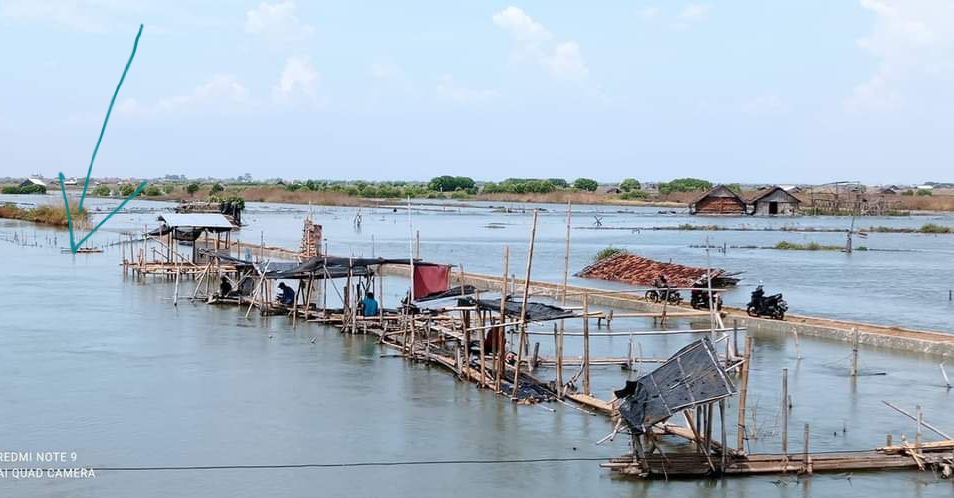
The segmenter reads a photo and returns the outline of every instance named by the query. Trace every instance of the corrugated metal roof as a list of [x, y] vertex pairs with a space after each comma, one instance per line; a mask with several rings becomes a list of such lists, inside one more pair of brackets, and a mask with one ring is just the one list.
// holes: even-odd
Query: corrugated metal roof
[[[655, 279], [661, 275], [665, 275], [670, 285], [683, 288], [687, 288], [706, 277], [707, 272], [705, 268], [694, 267], [671, 263], [660, 262], [629, 253], [624, 252], [611, 256], [586, 267], [575, 276], [625, 282], [638, 285], [652, 285]], [[713, 279], [724, 273], [723, 269], [713, 268], [711, 274]]]
[[172, 213], [163, 213], [158, 216], [159, 221], [163, 221], [169, 226], [174, 228], [181, 227], [203, 228], [226, 229], [230, 229], [234, 227], [224, 215], [217, 213], [190, 213], [186, 214]]

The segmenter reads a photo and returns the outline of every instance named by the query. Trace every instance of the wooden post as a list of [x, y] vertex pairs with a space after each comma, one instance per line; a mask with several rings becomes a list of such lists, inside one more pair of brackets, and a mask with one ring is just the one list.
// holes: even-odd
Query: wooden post
[[416, 243], [415, 248], [416, 246], [415, 255], [415, 259], [420, 259], [421, 255], [420, 242], [420, 230], [416, 230], [416, 234], [415, 239], [416, 239]]
[[509, 246], [504, 246], [503, 257], [503, 272], [501, 284], [501, 295], [499, 321], [498, 322], [499, 326], [494, 335], [493, 341], [496, 346], [496, 368], [495, 391], [500, 393], [502, 380], [506, 372], [505, 353], [505, 329], [503, 324], [506, 323], [505, 307], [507, 292], [507, 282], [509, 270]]
[[916, 451], [920, 451], [922, 435], [923, 416], [922, 411], [920, 405], [916, 405], [916, 417], [917, 426], [916, 424], [915, 447]]
[[518, 340], [517, 353], [517, 360], [515, 365], [514, 382], [512, 398], [516, 398], [519, 384], [520, 364], [522, 360], [523, 352], [523, 345], [526, 338], [526, 311], [529, 295], [532, 264], [538, 215], [538, 210], [534, 208], [529, 248], [527, 260], [524, 288], [522, 299], [520, 323], [520, 332]]
[[750, 336], [746, 336], [744, 348], [741, 378], [739, 394], [738, 421], [737, 448], [740, 452], [744, 451], [744, 443], [746, 434], [745, 423], [745, 418], [747, 391], [751, 359], [753, 338]]
[[591, 393], [590, 388], [590, 361], [588, 311], [589, 313], [588, 302], [588, 293], [584, 292], [583, 297], [583, 374], [583, 393], [588, 395]]
[[782, 370], [782, 448], [783, 458], [787, 459], [788, 455], [788, 405], [787, 401], [788, 397], [788, 369], [786, 368]]
[[732, 349], [732, 356], [737, 357], [739, 352], [738, 345], [738, 319], [733, 319], [733, 326]]
[[858, 355], [859, 333], [857, 328], [853, 328], [853, 343], [851, 356], [850, 377], [857, 377], [858, 373]]
[[939, 364], [939, 368], [944, 379], [947, 390], [952, 388], [952, 386], [949, 379], [944, 367], [944, 363], [943, 362]]
[[810, 431], [809, 424], [805, 422], [804, 427], [804, 438], [803, 461], [803, 472], [807, 474], [812, 474], [812, 467], [809, 446]]
[[[556, 358], [556, 381], [557, 395], [558, 399], [563, 399], [563, 343], [565, 328], [565, 320], [561, 319], [559, 325], [559, 331], [554, 330], [554, 335]], [[567, 203], [567, 219], [565, 241], [565, 249], [564, 266], [563, 283], [561, 291], [561, 305], [566, 306], [570, 253], [570, 242], [572, 211], [570, 200]]]
[[725, 419], [725, 399], [719, 399], [719, 414], [721, 430], [720, 433], [720, 450], [721, 456], [720, 473], [724, 473], [727, 465], [727, 454], [728, 450], [727, 445], [727, 437]]
[[[485, 330], [483, 329], [478, 331], [478, 336], [480, 379], [478, 387], [484, 388], [487, 384], [487, 379], [485, 359]], [[483, 327], [484, 325], [483, 312], [478, 311], [480, 318], [480, 326]]]

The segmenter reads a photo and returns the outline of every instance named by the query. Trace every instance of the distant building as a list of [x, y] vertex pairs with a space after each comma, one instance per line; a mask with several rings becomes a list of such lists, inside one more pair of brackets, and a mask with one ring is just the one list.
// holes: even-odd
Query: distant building
[[46, 188], [47, 184], [41, 180], [37, 178], [29, 178], [22, 181], [19, 185], [19, 187], [26, 187], [34, 185], [39, 186]]
[[931, 185], [921, 185], [916, 187], [916, 190], [931, 191], [933, 191], [934, 187]]
[[718, 185], [693, 201], [689, 205], [689, 214], [724, 215], [741, 215], [746, 214], [746, 203], [739, 195], [723, 185]]
[[750, 206], [749, 214], [759, 216], [772, 216], [776, 215], [791, 216], [798, 214], [800, 203], [801, 201], [781, 186], [777, 186], [761, 193], [750, 201]]
[[901, 193], [901, 189], [895, 185], [886, 186], [881, 188], [879, 192], [883, 195], [897, 195]]

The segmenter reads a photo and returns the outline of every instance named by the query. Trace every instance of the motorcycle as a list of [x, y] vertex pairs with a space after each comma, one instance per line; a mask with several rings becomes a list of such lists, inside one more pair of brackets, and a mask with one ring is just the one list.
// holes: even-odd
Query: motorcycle
[[668, 286], [664, 287], [659, 287], [648, 290], [645, 294], [645, 300], [655, 303], [660, 303], [667, 300], [669, 304], [676, 305], [681, 304], [683, 300], [678, 290]]
[[[710, 309], [710, 301], [708, 291], [703, 289], [693, 289], [691, 293], [690, 305], [694, 309]], [[713, 291], [711, 300], [717, 311], [721, 311], [723, 306], [723, 301], [718, 292]]]
[[766, 316], [778, 320], [783, 320], [788, 308], [787, 304], [781, 293], [769, 296], [765, 296], [762, 285], [760, 285], [752, 292], [751, 299], [747, 306], [746, 310], [748, 315], [754, 317]]

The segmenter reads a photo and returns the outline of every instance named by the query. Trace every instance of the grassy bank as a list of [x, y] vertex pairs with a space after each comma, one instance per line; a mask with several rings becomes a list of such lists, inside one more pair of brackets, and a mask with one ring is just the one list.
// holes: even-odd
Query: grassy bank
[[[22, 208], [10, 203], [0, 205], [0, 218], [14, 219], [55, 226], [66, 227], [69, 223], [65, 207], [61, 206], [42, 205], [32, 208]], [[74, 226], [81, 223], [85, 223], [88, 219], [88, 212], [85, 208], [78, 210], [72, 205], [70, 215], [74, 222]]]
[[[769, 249], [782, 250], [809, 251], [841, 251], [845, 250], [845, 245], [827, 245], [812, 241], [804, 244], [787, 241], [780, 241], [775, 246], [769, 247]], [[869, 249], [864, 246], [859, 246], [854, 248], [855, 251], [866, 251]]]

